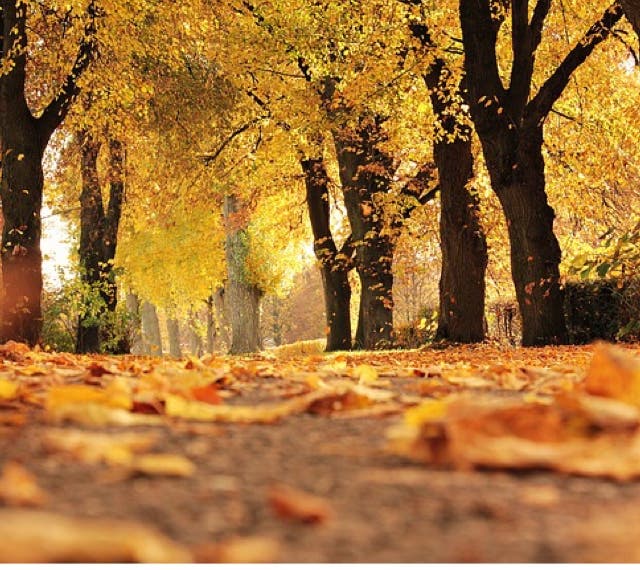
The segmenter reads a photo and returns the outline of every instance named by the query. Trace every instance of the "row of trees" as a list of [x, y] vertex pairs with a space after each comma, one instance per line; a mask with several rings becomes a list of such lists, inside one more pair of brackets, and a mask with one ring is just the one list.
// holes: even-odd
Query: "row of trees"
[[[545, 180], [545, 128], [552, 113], [575, 120], [556, 108], [578, 70], [611, 35], [623, 41], [614, 58], [622, 65], [631, 47], [620, 23], [624, 15], [636, 26], [639, 12], [636, 2], [555, 5], [551, 0], [466, 0], [434, 6], [422, 0], [380, 0], [350, 3], [240, 0], [228, 3], [96, 0], [67, 3], [3, 0], [0, 90], [0, 141], [2, 146], [3, 272], [2, 338], [38, 343], [42, 321], [41, 298], [40, 208], [43, 200], [45, 151], [54, 133], [56, 186], [61, 204], [75, 194], [80, 179], [79, 260], [85, 282], [101, 290], [104, 311], [114, 311], [117, 294], [113, 260], [125, 268], [125, 284], [176, 313], [195, 298], [211, 300], [223, 290], [232, 330], [231, 352], [247, 352], [259, 347], [257, 315], [261, 295], [278, 288], [299, 257], [305, 226], [296, 215], [304, 202], [322, 276], [327, 320], [327, 349], [384, 348], [393, 343], [393, 285], [395, 250], [409, 220], [425, 205], [439, 199], [441, 258], [438, 337], [463, 342], [482, 341], [488, 249], [479, 188], [484, 169], [504, 216], [509, 237], [511, 274], [523, 325], [523, 345], [567, 343], [562, 306], [561, 254]], [[76, 349], [93, 352], [99, 348], [98, 326], [80, 322]], [[359, 315], [353, 341], [350, 314], [353, 269], [360, 283]], [[332, 201], [343, 203], [346, 217], [337, 229]], [[99, 174], [101, 160], [107, 174], [102, 185]]]

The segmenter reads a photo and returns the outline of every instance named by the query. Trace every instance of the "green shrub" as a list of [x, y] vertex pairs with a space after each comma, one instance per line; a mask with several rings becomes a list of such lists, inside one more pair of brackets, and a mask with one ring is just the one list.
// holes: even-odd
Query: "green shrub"
[[132, 338], [134, 322], [132, 316], [119, 304], [115, 312], [107, 311], [100, 287], [93, 287], [86, 283], [76, 273], [71, 279], [60, 274], [61, 287], [52, 291], [45, 291], [43, 298], [43, 320], [42, 341], [44, 346], [56, 351], [65, 352], [74, 352], [78, 327], [81, 318], [84, 325], [89, 326], [96, 325], [100, 327], [101, 353], [128, 353]]

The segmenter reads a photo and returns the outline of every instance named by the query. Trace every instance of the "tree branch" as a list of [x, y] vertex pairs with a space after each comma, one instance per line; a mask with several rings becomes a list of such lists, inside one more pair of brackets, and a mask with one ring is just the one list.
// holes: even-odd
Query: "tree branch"
[[53, 133], [67, 115], [72, 104], [80, 92], [78, 80], [94, 59], [97, 48], [95, 37], [97, 10], [93, 0], [87, 9], [89, 21], [85, 28], [84, 35], [79, 47], [75, 62], [60, 91], [45, 109], [38, 122], [42, 143], [46, 144]]
[[204, 163], [207, 166], [214, 162], [231, 142], [240, 135], [259, 123], [267, 117], [263, 116], [255, 118], [234, 130], [220, 146], [218, 149], [211, 153], [206, 153], [198, 156]]
[[573, 48], [554, 72], [547, 80], [536, 95], [529, 103], [525, 111], [526, 121], [531, 125], [541, 125], [562, 93], [569, 81], [573, 73], [587, 58], [599, 44], [609, 36], [614, 25], [621, 19], [623, 12], [620, 4], [616, 1], [606, 10], [601, 18], [593, 24], [582, 38]]
[[[496, 50], [497, 34], [499, 29], [500, 18], [492, 16], [489, 0], [460, 0], [460, 16], [465, 54], [465, 70], [469, 79], [468, 84], [471, 105], [478, 115], [489, 121], [495, 120], [495, 111], [486, 107], [479, 102], [481, 98], [494, 101], [502, 106], [505, 90], [499, 73]], [[483, 121], [476, 121], [476, 126], [480, 128]]]

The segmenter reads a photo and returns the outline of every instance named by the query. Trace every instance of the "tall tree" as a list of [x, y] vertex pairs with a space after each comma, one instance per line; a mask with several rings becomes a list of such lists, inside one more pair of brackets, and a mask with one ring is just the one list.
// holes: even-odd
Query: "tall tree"
[[227, 265], [227, 280], [225, 286], [225, 300], [231, 328], [231, 340], [230, 353], [235, 354], [249, 353], [257, 351], [261, 348], [260, 327], [260, 301], [262, 294], [260, 288], [250, 281], [247, 274], [248, 238], [246, 227], [243, 227], [239, 201], [236, 195], [227, 195], [224, 201], [224, 214], [226, 226], [226, 240], [225, 249]]
[[348, 239], [340, 250], [336, 246], [331, 229], [330, 220], [330, 205], [329, 178], [322, 157], [302, 159], [301, 164], [305, 177], [307, 207], [314, 238], [314, 251], [320, 266], [325, 304], [326, 324], [326, 351], [350, 350], [352, 346], [350, 312], [351, 288], [348, 275], [352, 265], [352, 239]]
[[511, 251], [511, 271], [523, 324], [523, 346], [567, 343], [567, 332], [563, 314], [563, 293], [561, 289], [559, 267], [561, 251], [553, 229], [555, 214], [548, 202], [545, 187], [545, 167], [542, 151], [544, 123], [554, 104], [562, 94], [572, 74], [610, 33], [613, 26], [623, 15], [618, 3], [613, 3], [571, 50], [533, 96], [532, 91], [536, 52], [541, 41], [545, 22], [551, 6], [550, 0], [538, 0], [529, 19], [529, 1], [521, 0], [511, 2], [511, 41], [513, 56], [509, 84], [506, 88], [501, 77], [497, 54], [498, 33], [506, 16], [508, 3], [488, 0], [460, 0], [460, 18], [465, 56], [465, 66], [472, 117], [481, 142], [492, 185], [507, 219]]
[[96, 8], [92, 1], [89, 5], [85, 29], [73, 66], [55, 97], [46, 106], [40, 116], [34, 116], [27, 101], [27, 61], [29, 50], [27, 38], [27, 13], [31, 4], [17, 0], [1, 0], [0, 5], [1, 60], [0, 83], [0, 154], [2, 165], [0, 192], [4, 222], [1, 254], [3, 283], [0, 330], [0, 340], [12, 339], [34, 344], [39, 341], [42, 324], [41, 296], [42, 292], [41, 213], [44, 179], [42, 162], [44, 153], [51, 136], [64, 119], [80, 90], [78, 80], [89, 64], [93, 56]]
[[[480, 222], [478, 194], [473, 188], [474, 164], [470, 119], [463, 103], [465, 87], [463, 78], [457, 79], [443, 57], [437, 54], [423, 77], [429, 90], [435, 124], [433, 150], [434, 162], [438, 171], [441, 202], [440, 225], [440, 236], [442, 255], [442, 266], [439, 287], [439, 308], [436, 338], [460, 342], [478, 342], [484, 340], [485, 277], [488, 260], [486, 239]], [[435, 52], [436, 48], [425, 23], [413, 22], [410, 26], [413, 36], [419, 40], [423, 48]], [[421, 8], [423, 0], [414, 0]]]
[[100, 294], [101, 304], [90, 318], [80, 316], [75, 350], [80, 353], [100, 352], [101, 333], [107, 336], [111, 331], [101, 329], [100, 322], [105, 313], [114, 313], [117, 305], [117, 290], [114, 272], [114, 260], [116, 253], [118, 232], [124, 195], [124, 150], [121, 141], [111, 139], [108, 144], [109, 158], [109, 196], [105, 212], [102, 189], [98, 174], [98, 155], [102, 146], [100, 141], [95, 139], [90, 132], [86, 131], [79, 134], [82, 161], [82, 191], [80, 197], [80, 236], [79, 253], [82, 278], [91, 292]]

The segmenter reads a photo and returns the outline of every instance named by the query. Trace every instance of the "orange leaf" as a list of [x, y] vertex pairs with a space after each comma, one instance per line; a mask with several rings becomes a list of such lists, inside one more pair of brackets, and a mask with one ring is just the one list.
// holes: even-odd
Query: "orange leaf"
[[191, 394], [196, 400], [215, 405], [221, 403], [222, 399], [219, 394], [217, 388], [213, 385], [208, 385], [206, 386], [195, 387], [191, 389]]
[[323, 523], [332, 516], [332, 509], [328, 502], [324, 499], [285, 485], [274, 485], [269, 492], [269, 503], [271, 507], [279, 517], [308, 524], [314, 524]]

